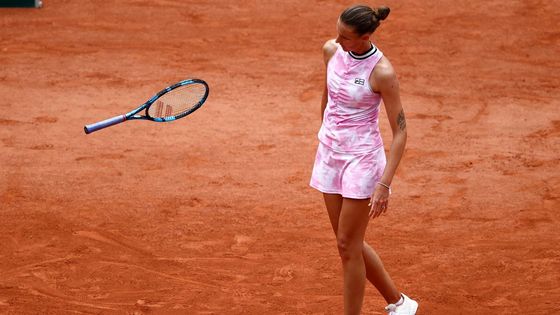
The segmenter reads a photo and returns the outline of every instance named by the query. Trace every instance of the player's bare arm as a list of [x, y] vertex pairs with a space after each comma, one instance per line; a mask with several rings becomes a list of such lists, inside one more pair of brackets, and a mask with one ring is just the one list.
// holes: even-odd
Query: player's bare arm
[[326, 42], [323, 47], [323, 57], [325, 65], [325, 78], [324, 82], [325, 82], [322, 98], [321, 105], [321, 121], [323, 118], [324, 112], [327, 104], [328, 98], [328, 94], [326, 82], [326, 68], [328, 64], [329, 61], [336, 51], [337, 47], [337, 45], [334, 39], [331, 39]]
[[387, 58], [383, 57], [372, 73], [370, 81], [373, 90], [381, 94], [388, 118], [391, 128], [393, 138], [384, 173], [372, 197], [371, 216], [376, 217], [387, 210], [391, 183], [399, 163], [404, 152], [407, 137], [406, 122], [404, 111], [400, 97], [399, 82], [395, 72], [391, 64]]

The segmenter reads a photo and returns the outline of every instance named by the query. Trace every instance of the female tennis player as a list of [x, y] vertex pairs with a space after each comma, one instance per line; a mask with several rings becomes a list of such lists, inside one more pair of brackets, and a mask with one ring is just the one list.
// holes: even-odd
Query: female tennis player
[[[403, 314], [412, 315], [416, 313], [418, 303], [398, 291], [375, 251], [364, 240], [365, 232], [370, 218], [375, 218], [387, 211], [392, 180], [404, 151], [407, 137], [405, 116], [400, 98], [399, 83], [391, 63], [370, 40], [371, 35], [391, 11], [386, 6], [374, 9], [367, 6], [357, 5], [348, 8], [342, 12], [337, 22], [338, 38], [326, 42], [323, 48], [324, 60], [326, 64], [326, 84], [321, 104], [322, 124], [318, 134], [319, 144], [313, 169], [310, 185], [323, 193], [327, 210], [336, 238], [344, 275], [344, 314], [360, 314], [363, 302], [366, 278], [375, 286], [389, 304], [385, 309], [391, 315]], [[392, 131], [393, 139], [388, 157], [386, 158], [378, 123], [379, 106], [382, 99]]]

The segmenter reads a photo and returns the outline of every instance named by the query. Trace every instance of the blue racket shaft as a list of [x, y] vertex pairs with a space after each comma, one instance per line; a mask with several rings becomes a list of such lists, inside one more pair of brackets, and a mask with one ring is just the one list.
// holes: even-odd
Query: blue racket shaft
[[126, 115], [119, 115], [102, 121], [84, 126], [84, 130], [86, 134], [88, 134], [104, 128], [118, 124], [123, 122], [126, 121]]

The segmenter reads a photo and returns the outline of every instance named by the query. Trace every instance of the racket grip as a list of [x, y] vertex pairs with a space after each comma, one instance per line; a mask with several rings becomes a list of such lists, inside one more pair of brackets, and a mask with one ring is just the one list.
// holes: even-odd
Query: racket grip
[[124, 122], [126, 119], [126, 115], [119, 115], [102, 121], [84, 126], [84, 130], [86, 134], [88, 134], [107, 127], [120, 123]]

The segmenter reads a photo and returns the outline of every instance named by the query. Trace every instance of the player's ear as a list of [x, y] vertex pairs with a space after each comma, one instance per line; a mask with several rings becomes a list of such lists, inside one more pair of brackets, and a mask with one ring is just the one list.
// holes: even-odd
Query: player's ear
[[363, 35], [360, 37], [360, 39], [365, 41], [369, 40], [369, 39], [371, 35], [371, 33], [367, 33]]

